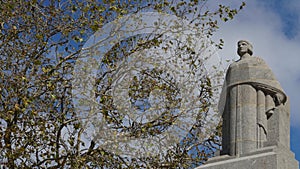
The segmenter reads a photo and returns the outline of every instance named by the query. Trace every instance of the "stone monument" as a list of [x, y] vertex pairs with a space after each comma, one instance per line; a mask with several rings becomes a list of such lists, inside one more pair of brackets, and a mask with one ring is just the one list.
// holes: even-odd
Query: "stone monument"
[[261, 58], [252, 56], [253, 52], [253, 47], [248, 41], [242, 40], [238, 42], [238, 48], [237, 52], [240, 57], [240, 59], [229, 66], [224, 83], [219, 104], [219, 110], [222, 115], [223, 122], [222, 131], [222, 149], [219, 156], [209, 159], [206, 164], [197, 168], [198, 169], [289, 169], [299, 169], [298, 161], [295, 159], [294, 155], [290, 150], [290, 119], [289, 100], [271, 70]]

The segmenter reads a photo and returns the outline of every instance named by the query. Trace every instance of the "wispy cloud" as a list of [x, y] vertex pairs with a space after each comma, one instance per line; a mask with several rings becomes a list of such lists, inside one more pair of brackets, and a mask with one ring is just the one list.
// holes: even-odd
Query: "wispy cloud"
[[289, 0], [288, 2], [284, 0], [275, 0], [277, 1], [271, 0], [266, 0], [262, 1], [259, 1], [259, 5], [263, 5], [266, 10], [271, 11], [272, 11], [277, 14], [280, 19], [281, 19], [283, 24], [282, 24], [281, 28], [287, 38], [288, 37], [289, 39], [293, 39], [299, 36], [299, 31], [298, 31], [300, 27], [299, 22], [300, 21], [299, 12], [298, 12], [300, 8], [300, 2], [296, 0]]

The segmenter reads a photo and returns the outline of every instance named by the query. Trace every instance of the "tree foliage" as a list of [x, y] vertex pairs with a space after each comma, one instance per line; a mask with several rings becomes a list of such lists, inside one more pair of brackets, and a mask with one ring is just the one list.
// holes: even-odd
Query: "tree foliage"
[[[213, 153], [220, 134], [218, 131], [204, 141], [197, 140], [204, 119], [209, 107], [210, 95], [213, 91], [211, 87], [209, 78], [203, 78], [199, 91], [203, 92], [197, 100], [201, 102], [203, 106], [198, 116], [199, 122], [194, 125], [190, 135], [177, 144], [165, 154], [141, 158], [131, 158], [106, 150], [95, 140], [83, 140], [82, 136], [86, 130], [75, 109], [72, 99], [72, 84], [73, 70], [82, 48], [88, 37], [103, 27], [107, 23], [128, 14], [151, 11], [156, 12], [165, 12], [188, 20], [199, 28], [208, 38], [216, 31], [220, 20], [226, 21], [232, 19], [245, 4], [236, 9], [221, 5], [215, 10], [206, 10], [206, 0], [176, 1], [88, 1], [67, 0], [57, 1], [48, 0], [42, 1], [24, 1], [14, 0], [1, 3], [0, 8], [0, 62], [1, 66], [0, 75], [0, 162], [9, 168], [164, 168], [186, 168], [198, 165], [207, 159]], [[140, 107], [135, 103], [149, 97], [151, 91], [157, 90], [165, 94], [164, 101], [168, 108], [161, 112], [157, 119], [144, 123], [131, 122], [125, 126], [122, 122], [123, 115], [115, 110], [109, 90], [101, 85], [104, 78], [108, 79], [107, 84], [112, 84], [108, 74], [99, 74], [96, 84], [97, 88], [95, 93], [101, 108], [100, 112], [105, 118], [106, 122], [119, 131], [126, 133], [132, 137], [146, 137], [158, 135], [166, 130], [176, 119], [170, 112], [178, 107], [181, 100], [176, 94], [180, 89], [172, 84], [172, 77], [169, 77], [160, 70], [144, 70], [134, 77], [129, 87], [129, 95], [131, 104], [142, 110], [145, 106]], [[155, 36], [135, 37], [126, 39], [116, 45], [107, 53], [102, 61], [111, 70], [115, 70], [119, 62], [132, 52], [160, 45], [160, 35]], [[188, 51], [188, 55], [193, 55], [194, 51], [183, 46], [181, 51]], [[222, 47], [222, 42], [215, 45]], [[129, 43], [135, 41], [135, 46]]]

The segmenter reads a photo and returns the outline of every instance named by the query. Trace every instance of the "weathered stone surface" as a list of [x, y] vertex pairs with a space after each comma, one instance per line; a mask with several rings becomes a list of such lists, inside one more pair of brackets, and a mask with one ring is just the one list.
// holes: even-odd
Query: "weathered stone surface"
[[264, 145], [265, 147], [268, 146], [276, 145], [286, 147], [286, 149], [290, 149], [290, 107], [289, 102], [288, 100], [285, 106], [281, 105], [275, 109], [273, 114], [269, 117], [268, 122], [268, 130], [269, 134], [267, 136], [267, 140], [268, 140]]
[[[273, 116], [275, 111], [280, 107], [284, 109], [288, 109], [287, 101], [287, 97], [271, 70], [261, 58], [251, 56], [252, 50], [252, 45], [250, 50], [249, 48], [249, 44], [244, 41], [239, 42], [238, 52], [241, 57], [241, 59], [231, 64], [227, 72], [221, 99], [225, 102], [219, 108], [223, 118], [223, 125], [222, 148], [221, 155], [227, 154], [233, 156], [239, 156], [263, 147], [266, 145], [274, 145], [276, 142], [282, 144], [290, 144], [283, 139], [278, 140], [278, 134], [269, 123], [276, 123]], [[289, 120], [285, 122], [289, 124]]]
[[299, 169], [298, 161], [295, 159], [294, 155], [290, 150], [290, 115], [289, 102], [287, 97], [271, 70], [261, 58], [251, 56], [253, 52], [252, 45], [246, 41], [238, 41], [238, 53], [241, 59], [231, 64], [227, 72], [219, 105], [219, 110], [222, 114], [223, 122], [222, 133], [222, 145], [221, 156], [215, 157], [208, 160], [206, 164], [196, 169]]
[[224, 156], [223, 159], [221, 155], [218, 160], [212, 159], [209, 163], [199, 167], [195, 168], [196, 169], [298, 169], [299, 166], [298, 161], [295, 160], [294, 154], [284, 148], [273, 147], [271, 148], [258, 150], [257, 152], [253, 152], [250, 154], [236, 158], [232, 156]]

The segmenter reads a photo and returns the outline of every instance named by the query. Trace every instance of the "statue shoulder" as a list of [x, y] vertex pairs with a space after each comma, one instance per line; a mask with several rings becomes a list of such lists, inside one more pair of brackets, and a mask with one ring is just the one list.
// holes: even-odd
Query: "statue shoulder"
[[232, 68], [243, 64], [252, 65], [266, 65], [266, 62], [260, 57], [254, 56], [252, 56], [244, 59], [240, 59], [230, 64], [229, 68]]
[[253, 56], [253, 59], [255, 59], [255, 61], [259, 63], [263, 63], [266, 64], [266, 63], [261, 57]]

